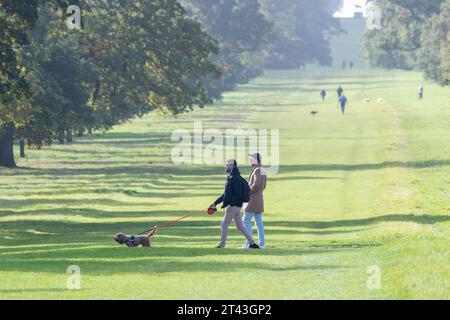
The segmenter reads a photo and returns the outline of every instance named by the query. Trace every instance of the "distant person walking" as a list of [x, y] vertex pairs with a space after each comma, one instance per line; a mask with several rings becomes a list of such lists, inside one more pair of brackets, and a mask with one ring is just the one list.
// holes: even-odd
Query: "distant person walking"
[[[250, 188], [250, 201], [246, 204], [244, 204], [244, 224], [247, 231], [252, 236], [252, 219], [254, 218], [258, 234], [259, 244], [260, 249], [265, 247], [265, 233], [262, 215], [264, 211], [264, 207], [263, 192], [266, 186], [266, 175], [262, 166], [260, 153], [254, 153], [249, 155], [252, 167], [252, 171], [248, 180]], [[242, 248], [250, 248], [250, 243], [247, 241]]]
[[353, 69], [354, 65], [353, 61], [351, 61], [349, 65], [350, 69]]
[[347, 65], [345, 60], [344, 62], [343, 60], [342, 69], [346, 69]]
[[227, 240], [229, 225], [233, 219], [237, 228], [246, 238], [249, 243], [249, 248], [258, 249], [259, 247], [252, 238], [252, 235], [247, 232], [242, 221], [241, 213], [241, 209], [243, 205], [243, 200], [245, 184], [247, 183], [241, 176], [238, 168], [237, 163], [234, 159], [226, 160], [225, 169], [227, 174], [227, 178], [224, 192], [215, 202], [210, 205], [210, 208], [216, 208], [217, 205], [223, 202], [222, 208], [225, 208], [225, 212], [223, 220], [221, 224], [221, 237], [219, 245], [215, 248], [224, 248]]
[[340, 85], [337, 90], [337, 91], [338, 98], [342, 95], [343, 91], [342, 87]]
[[345, 113], [345, 109], [348, 104], [348, 100], [346, 96], [342, 93], [339, 98], [338, 105], [340, 104], [341, 108], [342, 115], [343, 114]]
[[419, 99], [423, 99], [423, 97], [424, 89], [422, 84], [420, 84], [418, 88], [418, 97]]
[[325, 89], [322, 89], [320, 93], [320, 95], [322, 99], [323, 103], [324, 102], [326, 95], [327, 94]]

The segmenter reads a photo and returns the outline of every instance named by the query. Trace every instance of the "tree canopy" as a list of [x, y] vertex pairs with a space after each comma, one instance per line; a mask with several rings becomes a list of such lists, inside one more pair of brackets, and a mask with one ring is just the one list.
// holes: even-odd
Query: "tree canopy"
[[448, 67], [450, 52], [449, 40], [450, 24], [450, 0], [431, 0], [427, 1], [415, 0], [377, 0], [376, 5], [381, 9], [382, 29], [367, 30], [364, 35], [362, 43], [365, 57], [372, 66], [387, 68], [414, 69], [422, 70], [427, 78], [443, 85], [448, 85], [450, 76]]
[[275, 32], [275, 41], [265, 47], [265, 65], [269, 68], [297, 68], [305, 64], [317, 62], [321, 65], [332, 65], [332, 55], [329, 41], [331, 37], [343, 31], [340, 27], [339, 21], [333, 17], [333, 13], [341, 6], [342, 2], [338, 0], [321, 0], [313, 1], [301, 0], [297, 1], [283, 0], [262, 0], [264, 12], [274, 24]]
[[[39, 146], [45, 141], [50, 143], [55, 138], [62, 142], [75, 131], [109, 128], [113, 125], [153, 110], [176, 114], [210, 102], [202, 81], [205, 76], [220, 76], [220, 70], [209, 57], [218, 53], [218, 42], [205, 31], [200, 23], [188, 17], [183, 7], [175, 0], [157, 0], [153, 1], [137, 0], [110, 0], [106, 2], [81, 1], [83, 27], [79, 30], [66, 28], [65, 7], [53, 2], [37, 2], [33, 9], [28, 11], [17, 5], [19, 1], [1, 2], [0, 23], [7, 28], [1, 28], [0, 41], [2, 48], [0, 118], [0, 125], [20, 128], [20, 134]], [[31, 6], [22, 5], [27, 9]]]
[[[202, 107], [216, 98], [220, 98], [222, 92], [233, 89], [236, 84], [245, 83], [262, 73], [265, 67], [294, 68], [314, 61], [326, 66], [332, 63], [328, 39], [340, 29], [338, 23], [331, 15], [340, 4], [340, 0], [297, 1], [279, 0], [106, 0], [101, 1], [81, 0], [39, 0], [35, 1], [1, 0], [0, 5], [0, 166], [15, 166], [13, 154], [13, 139], [27, 140], [29, 145], [38, 147], [56, 141], [63, 143], [92, 130], [104, 130], [129, 119], [154, 111], [176, 114], [191, 110], [196, 106]], [[77, 5], [81, 10], [81, 28], [70, 28], [65, 24], [69, 14], [65, 12], [69, 5]]]

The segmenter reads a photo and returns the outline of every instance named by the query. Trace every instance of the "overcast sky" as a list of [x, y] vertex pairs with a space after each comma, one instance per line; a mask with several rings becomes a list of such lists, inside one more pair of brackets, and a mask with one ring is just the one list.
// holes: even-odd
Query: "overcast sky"
[[[365, 7], [366, 0], [344, 0], [344, 4], [342, 10], [338, 12], [333, 16], [338, 17], [353, 17], [354, 13], [355, 10], [360, 11], [364, 9]], [[355, 5], [359, 5], [363, 9], [356, 8], [355, 9]]]

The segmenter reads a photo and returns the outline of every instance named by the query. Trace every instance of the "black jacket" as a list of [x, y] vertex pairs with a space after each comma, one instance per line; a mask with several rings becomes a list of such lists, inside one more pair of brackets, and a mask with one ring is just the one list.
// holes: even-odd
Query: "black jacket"
[[243, 178], [240, 175], [239, 169], [236, 166], [231, 173], [227, 178], [225, 185], [225, 189], [223, 194], [214, 202], [215, 205], [219, 204], [223, 201], [222, 208], [226, 208], [229, 204], [231, 206], [242, 207], [243, 203], [242, 201], [242, 197], [244, 190]]

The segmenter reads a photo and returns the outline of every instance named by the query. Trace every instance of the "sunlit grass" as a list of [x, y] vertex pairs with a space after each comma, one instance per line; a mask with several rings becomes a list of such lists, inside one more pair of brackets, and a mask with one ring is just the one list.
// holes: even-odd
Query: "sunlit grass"
[[[171, 119], [151, 115], [114, 128], [111, 132], [88, 135], [68, 145], [54, 145], [38, 150], [27, 150], [27, 158], [18, 160], [19, 170], [0, 169], [0, 298], [69, 298], [202, 299], [393, 298], [450, 298], [450, 244], [450, 112], [449, 89], [426, 83], [424, 101], [417, 100], [416, 91], [419, 82], [423, 81], [418, 73], [357, 70], [343, 72], [329, 69], [312, 69], [305, 71], [273, 71], [225, 95], [222, 101], [213, 106]], [[226, 251], [214, 249], [220, 235], [221, 212], [209, 217], [204, 210], [222, 191], [225, 176], [222, 165], [173, 165], [170, 155], [172, 131], [179, 128], [193, 129], [193, 121], [203, 121], [203, 128], [263, 128], [280, 130], [280, 172], [269, 178], [265, 195], [266, 207], [267, 248], [259, 251], [238, 250], [244, 239], [232, 226]], [[151, 249], [130, 249], [116, 245], [111, 238], [116, 232], [137, 233], [153, 226], [189, 214], [195, 215], [159, 232], [153, 240]], [[81, 266], [82, 290], [66, 290], [67, 267], [73, 264]], [[335, 89], [342, 84], [350, 102], [347, 115], [343, 116], [336, 109]], [[381, 271], [381, 290], [369, 290], [367, 267], [378, 265]], [[323, 86], [328, 92], [327, 102], [321, 103], [318, 94]], [[249, 174], [248, 164], [241, 164], [244, 177]], [[311, 110], [320, 111], [316, 117], [309, 116]], [[364, 103], [363, 98], [371, 98], [371, 103]]]

